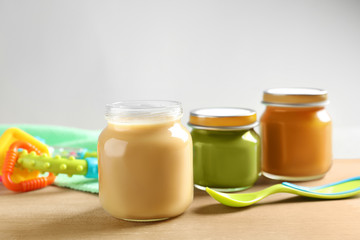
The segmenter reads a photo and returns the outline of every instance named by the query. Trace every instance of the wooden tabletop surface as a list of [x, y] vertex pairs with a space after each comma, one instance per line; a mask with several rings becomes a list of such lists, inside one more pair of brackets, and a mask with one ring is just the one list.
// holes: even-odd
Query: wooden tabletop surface
[[[181, 216], [161, 222], [145, 223], [128, 222], [116, 219], [107, 214], [101, 207], [97, 195], [52, 186], [36, 191], [24, 193], [13, 193], [0, 184], [0, 239], [218, 239], [328, 239], [360, 239], [360, 196], [339, 200], [314, 200], [283, 193], [270, 196], [253, 206], [244, 208], [232, 208], [221, 205], [201, 190], [195, 190], [194, 201], [188, 210]], [[304, 186], [316, 186], [360, 175], [360, 159], [347, 159], [345, 160], [335, 160], [331, 171], [322, 180], [300, 183], [298, 184]], [[244, 192], [256, 191], [278, 182], [261, 178], [254, 187]]]

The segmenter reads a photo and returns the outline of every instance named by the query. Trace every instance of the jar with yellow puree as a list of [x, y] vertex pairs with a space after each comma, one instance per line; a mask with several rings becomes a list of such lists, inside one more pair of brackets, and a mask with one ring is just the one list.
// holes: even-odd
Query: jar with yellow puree
[[317, 179], [323, 177], [330, 168], [332, 161], [332, 128], [331, 119], [328, 113], [325, 109], [325, 105], [328, 103], [326, 91], [320, 89], [304, 88], [276, 88], [264, 91], [263, 98], [263, 103], [267, 105], [266, 109], [261, 118], [260, 123], [262, 142], [262, 168], [264, 176], [278, 180], [301, 181]]
[[106, 118], [109, 124], [100, 134], [98, 143], [99, 165], [99, 195], [101, 204], [106, 211], [117, 218], [133, 221], [153, 221], [162, 220], [182, 214], [192, 202], [193, 196], [192, 141], [189, 132], [180, 122], [183, 113], [180, 102], [166, 101], [124, 101], [106, 105]]

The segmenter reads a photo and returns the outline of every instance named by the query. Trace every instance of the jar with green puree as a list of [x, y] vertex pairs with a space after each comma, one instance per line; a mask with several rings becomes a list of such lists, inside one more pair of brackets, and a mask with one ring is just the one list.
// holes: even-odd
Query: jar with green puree
[[215, 189], [219, 191], [228, 192], [240, 191], [250, 187], [255, 183], [259, 176], [261, 171], [260, 162], [260, 140], [259, 135], [253, 130], [258, 123], [256, 119], [256, 112], [250, 109], [238, 108], [204, 108], [191, 111], [189, 125], [193, 128], [191, 132], [193, 143], [194, 184], [196, 188], [203, 190], [207, 187]]

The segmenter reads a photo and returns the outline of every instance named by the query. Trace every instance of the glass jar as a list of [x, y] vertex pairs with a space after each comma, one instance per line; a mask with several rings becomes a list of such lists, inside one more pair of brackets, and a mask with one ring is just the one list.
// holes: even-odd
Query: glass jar
[[277, 88], [264, 91], [263, 102], [267, 106], [260, 122], [262, 142], [262, 167], [264, 176], [272, 179], [294, 181], [301, 181], [317, 179], [323, 177], [330, 168], [332, 161], [332, 132], [331, 119], [325, 108], [327, 102], [327, 92], [321, 89], [301, 88]]
[[164, 101], [124, 101], [106, 105], [106, 117], [108, 124], [100, 134], [98, 143], [99, 165], [99, 195], [102, 206], [110, 214], [121, 219], [133, 221], [152, 221], [161, 220], [179, 215], [185, 211], [192, 201], [193, 195], [192, 139], [188, 131], [181, 123], [182, 109], [180, 102]]
[[257, 124], [255, 111], [249, 109], [235, 108], [204, 108], [191, 111], [189, 124], [193, 129], [191, 133], [193, 140], [194, 162], [194, 182], [196, 188], [203, 190], [207, 187], [215, 189], [219, 191], [228, 192], [240, 191], [251, 187], [256, 181], [260, 174], [260, 140], [258, 135], [253, 129]]

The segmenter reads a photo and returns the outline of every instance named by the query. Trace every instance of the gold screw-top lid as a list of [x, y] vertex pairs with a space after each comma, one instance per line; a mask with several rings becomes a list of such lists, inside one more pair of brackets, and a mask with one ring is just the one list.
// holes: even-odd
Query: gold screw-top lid
[[196, 127], [202, 127], [209, 128], [207, 127], [224, 128], [235, 129], [248, 128], [253, 126], [251, 125], [257, 124], [256, 117], [256, 113], [254, 110], [241, 108], [201, 108], [203, 109], [198, 109], [191, 111], [190, 116], [189, 125]]
[[263, 103], [270, 105], [277, 105], [306, 106], [320, 106], [324, 105], [328, 103], [327, 96], [327, 91], [321, 89], [311, 88], [273, 88], [264, 91], [263, 96]]

